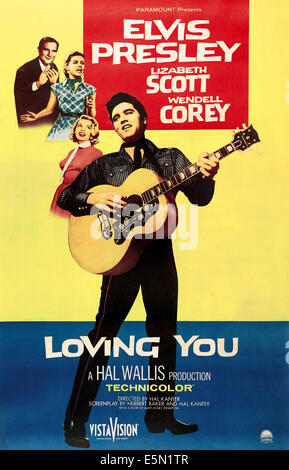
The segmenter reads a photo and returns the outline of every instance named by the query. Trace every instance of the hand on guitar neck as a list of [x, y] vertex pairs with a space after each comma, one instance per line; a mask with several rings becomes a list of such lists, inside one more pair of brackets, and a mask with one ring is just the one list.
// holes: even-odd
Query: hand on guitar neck
[[206, 177], [212, 178], [217, 174], [219, 167], [219, 159], [214, 156], [208, 158], [209, 154], [207, 153], [202, 153], [199, 158], [199, 159], [196, 163], [200, 168], [201, 173], [203, 174], [203, 178]]

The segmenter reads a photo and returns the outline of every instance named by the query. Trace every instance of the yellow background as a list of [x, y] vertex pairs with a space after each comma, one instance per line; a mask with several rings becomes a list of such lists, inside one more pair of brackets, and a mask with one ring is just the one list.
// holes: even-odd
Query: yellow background
[[[237, 152], [222, 162], [220, 171], [216, 178], [216, 191], [212, 204], [199, 210], [199, 242], [196, 250], [180, 251], [178, 239], [174, 241], [180, 288], [179, 320], [220, 321], [288, 320], [288, 118], [289, 102], [286, 98], [289, 75], [287, 55], [288, 29], [288, 2], [284, 0], [252, 0], [250, 10], [250, 121], [258, 131], [262, 142], [257, 149], [244, 155]], [[101, 276], [93, 276], [79, 268], [71, 257], [67, 242], [67, 224], [63, 220], [49, 216], [49, 205], [59, 181], [59, 163], [73, 146], [70, 142], [44, 142], [48, 129], [44, 128], [20, 131], [16, 124], [13, 89], [16, 68], [37, 55], [37, 45], [40, 38], [46, 35], [58, 38], [61, 46], [55, 62], [60, 69], [69, 51], [82, 49], [82, 0], [67, 1], [51, 0], [46, 4], [37, 0], [15, 1], [2, 4], [1, 51], [1, 242], [1, 321], [60, 321], [93, 320], [97, 311]], [[174, 146], [179, 148], [194, 162], [202, 151], [211, 152], [231, 141], [231, 131], [147, 132], [147, 136], [159, 146]], [[101, 131], [99, 148], [106, 154], [120, 146], [119, 138], [111, 131]], [[146, 316], [139, 296], [127, 320], [142, 320]], [[186, 201], [180, 193], [178, 202]]]

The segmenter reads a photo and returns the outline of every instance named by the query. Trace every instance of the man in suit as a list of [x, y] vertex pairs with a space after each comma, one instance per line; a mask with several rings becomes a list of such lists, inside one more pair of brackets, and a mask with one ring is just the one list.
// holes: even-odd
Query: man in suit
[[[18, 124], [19, 127], [35, 125], [35, 122], [22, 122], [20, 116], [28, 111], [36, 113], [45, 108], [49, 100], [50, 94], [50, 86], [59, 81], [59, 74], [58, 69], [54, 62], [58, 50], [59, 44], [56, 40], [50, 37], [45, 37], [40, 40], [38, 47], [38, 57], [24, 64], [17, 71], [14, 86], [15, 101]], [[36, 121], [37, 124], [50, 124], [54, 122], [57, 116], [57, 109], [54, 114]]]

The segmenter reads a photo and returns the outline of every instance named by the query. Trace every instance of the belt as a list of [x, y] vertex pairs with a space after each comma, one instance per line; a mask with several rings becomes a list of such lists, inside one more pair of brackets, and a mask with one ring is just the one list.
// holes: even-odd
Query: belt
[[62, 116], [76, 117], [80, 117], [83, 113], [61, 113]]

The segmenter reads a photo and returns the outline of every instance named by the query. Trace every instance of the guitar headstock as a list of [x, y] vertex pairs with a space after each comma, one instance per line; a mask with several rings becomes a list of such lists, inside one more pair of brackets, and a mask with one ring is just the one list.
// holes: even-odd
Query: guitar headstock
[[237, 150], [241, 150], [243, 151], [260, 141], [258, 134], [251, 124], [248, 128], [244, 123], [243, 125], [243, 129], [238, 128], [236, 132], [234, 133], [234, 137], [232, 143], [233, 144], [235, 149]]

